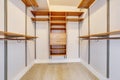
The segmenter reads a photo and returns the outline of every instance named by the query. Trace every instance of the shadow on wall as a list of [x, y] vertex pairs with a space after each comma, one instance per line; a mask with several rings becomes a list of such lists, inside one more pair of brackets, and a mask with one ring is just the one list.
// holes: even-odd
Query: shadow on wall
[[24, 14], [25, 12], [25, 6], [23, 2], [21, 1], [23, 0], [9, 0], [9, 1], [22, 11]]
[[[106, 6], [107, 0], [96, 0], [95, 3], [89, 8], [93, 8], [91, 10], [91, 14], [93, 14], [98, 10], [101, 8], [103, 7], [101, 6]], [[97, 6], [95, 7], [92, 6]], [[96, 3], [97, 3], [97, 4], [96, 5]]]

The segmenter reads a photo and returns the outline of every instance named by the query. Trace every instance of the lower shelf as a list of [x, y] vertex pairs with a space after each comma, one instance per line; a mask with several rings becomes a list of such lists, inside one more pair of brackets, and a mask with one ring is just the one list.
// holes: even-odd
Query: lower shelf
[[61, 56], [59, 55], [64, 56], [67, 54], [65, 53], [52, 53], [49, 55], [54, 56]]

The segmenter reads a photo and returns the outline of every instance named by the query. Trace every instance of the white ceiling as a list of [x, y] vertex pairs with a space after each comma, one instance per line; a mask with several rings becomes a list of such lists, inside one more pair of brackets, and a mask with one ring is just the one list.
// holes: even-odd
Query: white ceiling
[[42, 10], [48, 10], [49, 8], [49, 6], [48, 8], [49, 4], [47, 0], [36, 0], [39, 6], [39, 9]]
[[59, 5], [63, 6], [61, 5], [66, 6], [73, 6], [77, 7], [80, 3], [82, 0], [49, 0], [49, 4], [52, 5], [56, 5], [59, 6], [57, 5], [61, 6]]
[[76, 9], [82, 0], [36, 0], [39, 6], [39, 9], [44, 10], [50, 9], [51, 6], [62, 6], [60, 7], [65, 6], [76, 7]]

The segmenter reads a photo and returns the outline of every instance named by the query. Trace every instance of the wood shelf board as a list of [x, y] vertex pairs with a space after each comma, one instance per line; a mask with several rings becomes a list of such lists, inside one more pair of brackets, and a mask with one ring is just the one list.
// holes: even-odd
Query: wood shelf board
[[65, 56], [67, 54], [65, 53], [50, 53], [51, 56], [58, 56], [60, 55], [63, 56], [61, 55]]
[[50, 16], [66, 16], [66, 12], [53, 11], [51, 13], [50, 11]]
[[53, 25], [66, 25], [66, 21], [50, 21], [50, 24]]
[[52, 30], [66, 30], [66, 28], [49, 28]]
[[94, 0], [81, 0], [83, 1], [79, 4], [78, 8], [88, 8], [96, 1]]
[[[4, 31], [0, 31], [0, 35], [2, 35], [8, 38], [7, 39], [11, 39], [11, 40], [18, 40], [19, 39], [20, 40], [20, 39], [23, 40], [23, 39], [33, 39], [33, 38], [38, 38], [34, 36], [27, 36], [22, 34], [14, 33], [13, 32], [4, 32]], [[14, 39], [14, 38], [18, 38], [18, 39]], [[19, 38], [18, 37], [19, 37]]]
[[66, 17], [50, 17], [50, 21], [62, 21], [60, 20], [65, 21], [66, 21]]
[[49, 15], [49, 11], [45, 10], [41, 11], [43, 10], [40, 11], [40, 10], [36, 11], [31, 11], [34, 16], [48, 16]]
[[80, 16], [85, 12], [67, 12], [67, 16]]
[[120, 30], [116, 30], [118, 31], [112, 31], [107, 34], [112, 35], [120, 34]]
[[[48, 15], [52, 16], [80, 16], [85, 12], [78, 11], [80, 12], [76, 11], [77, 12], [70, 11], [62, 12], [58, 11], [56, 12], [44, 10], [39, 10], [37, 11], [31, 11], [34, 16], [48, 16]], [[54, 15], [53, 14], [51, 15], [51, 13], [54, 13]], [[66, 14], [63, 14], [64, 13]]]
[[25, 36], [26, 39], [35, 39], [39, 37], [31, 36]]
[[4, 32], [4, 35], [7, 37], [25, 37], [25, 35], [16, 33], [8, 32]]
[[63, 51], [67, 50], [62, 48], [59, 48], [55, 49], [50, 49], [50, 51], [55, 50], [65, 50]]
[[[94, 34], [82, 36], [79, 37], [82, 38], [93, 40], [96, 40], [101, 39], [99, 40], [106, 39], [120, 39], [120, 37], [109, 37], [109, 35], [115, 35], [120, 34], [120, 30], [116, 30], [118, 31], [114, 31], [103, 33]], [[97, 38], [92, 38], [94, 37], [99, 37]]]
[[85, 20], [82, 18], [67, 18], [67, 21], [76, 22]]
[[109, 33], [100, 33], [96, 34], [91, 34], [90, 37], [104, 37], [109, 36]]
[[34, 21], [49, 21], [49, 18], [32, 18], [31, 17], [32, 21], [36, 22]]
[[24, 4], [28, 7], [35, 6], [33, 7], [38, 7], [38, 5], [36, 1], [37, 0], [22, 0]]

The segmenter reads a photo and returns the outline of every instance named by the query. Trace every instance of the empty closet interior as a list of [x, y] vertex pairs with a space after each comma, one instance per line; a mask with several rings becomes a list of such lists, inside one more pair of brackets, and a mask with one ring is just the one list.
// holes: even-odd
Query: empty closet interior
[[[37, 71], [41, 70], [41, 74], [45, 71], [49, 73], [49, 68], [54, 72], [51, 72], [51, 76], [55, 75], [58, 76], [54, 71], [59, 71], [60, 73], [64, 72], [64, 74], [68, 74], [73, 75], [67, 72], [73, 72], [75, 68], [76, 73], [80, 73], [83, 76], [87, 75], [85, 80], [89, 78], [89, 79], [94, 80], [120, 80], [119, 72], [120, 62], [119, 64], [120, 57], [119, 51], [120, 43], [120, 15], [119, 17], [120, 11], [119, 9], [120, 5], [120, 0], [0, 0], [0, 80], [26, 80], [25, 75], [27, 73], [30, 71], [35, 72], [32, 70], [37, 70]], [[71, 76], [68, 78], [59, 78], [64, 80], [65, 79], [72, 80]], [[82, 71], [83, 70], [83, 74], [78, 71]], [[39, 78], [43, 80], [47, 78], [45, 78]], [[34, 68], [37, 66], [38, 70]], [[74, 79], [78, 80], [77, 77]], [[88, 73], [93, 73], [89, 75]], [[89, 76], [92, 75], [92, 77]]]

